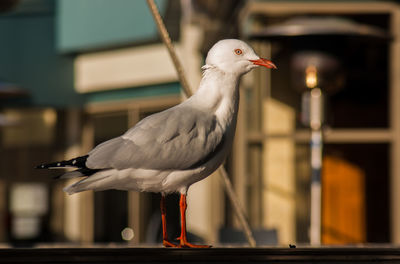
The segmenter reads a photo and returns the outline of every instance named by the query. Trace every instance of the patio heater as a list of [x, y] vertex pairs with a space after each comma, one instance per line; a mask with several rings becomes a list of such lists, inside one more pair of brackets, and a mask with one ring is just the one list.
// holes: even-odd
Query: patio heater
[[321, 179], [323, 140], [323, 127], [325, 119], [325, 102], [328, 95], [333, 94], [344, 87], [345, 79], [345, 75], [340, 63], [340, 59], [326, 51], [323, 47], [318, 48], [318, 41], [322, 37], [365, 37], [379, 39], [387, 39], [389, 38], [386, 32], [376, 27], [368, 25], [357, 23], [351, 20], [337, 17], [298, 17], [292, 18], [282, 23], [265, 27], [256, 33], [250, 35], [249, 39], [255, 39], [279, 42], [284, 40], [286, 42], [291, 40], [300, 39], [304, 40], [308, 38], [314, 44], [312, 50], [303, 45], [301, 50], [292, 51], [290, 62], [290, 72], [293, 83], [292, 85], [294, 89], [302, 93], [301, 112], [301, 121], [303, 125], [310, 128], [311, 132], [310, 142], [311, 192], [310, 217], [310, 245], [321, 245], [321, 228], [322, 224], [321, 217], [322, 193], [321, 195], [322, 185]]
[[344, 79], [344, 75], [341, 71], [340, 63], [337, 58], [325, 53], [313, 51], [299, 52], [294, 54], [291, 63], [291, 69], [294, 87], [302, 93], [301, 116], [301, 122], [311, 130], [310, 144], [311, 190], [311, 195], [310, 236], [310, 243], [313, 245], [319, 245], [321, 241], [321, 180], [322, 160], [323, 138], [322, 130], [325, 118], [325, 99], [327, 94], [335, 92], [343, 87]]

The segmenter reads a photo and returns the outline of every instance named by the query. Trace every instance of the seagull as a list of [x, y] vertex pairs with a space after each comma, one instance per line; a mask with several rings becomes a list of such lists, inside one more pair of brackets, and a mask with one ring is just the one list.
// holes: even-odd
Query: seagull
[[[250, 46], [241, 40], [233, 39], [225, 39], [217, 42], [208, 52], [203, 70], [203, 77], [195, 94], [180, 104], [161, 112], [154, 114], [143, 119], [121, 136], [105, 141], [97, 146], [86, 155], [67, 160], [43, 164], [36, 167], [40, 169], [51, 169], [72, 167], [76, 169], [66, 173], [58, 178], [68, 178], [83, 177], [83, 179], [65, 188], [64, 191], [71, 194], [88, 190], [100, 191], [109, 189], [143, 191], [161, 193], [161, 212], [163, 235], [163, 243], [164, 247], [195, 248], [211, 247], [207, 245], [195, 245], [187, 242], [186, 221], [186, 210], [187, 206], [186, 197], [189, 187], [193, 184], [209, 176], [223, 163], [232, 145], [236, 125], [239, 101], [239, 82], [242, 75], [259, 66], [276, 69], [275, 65], [269, 60], [259, 57]], [[171, 193], [180, 193], [180, 201], [181, 233], [178, 244], [171, 242], [167, 234], [166, 211], [165, 196]]]

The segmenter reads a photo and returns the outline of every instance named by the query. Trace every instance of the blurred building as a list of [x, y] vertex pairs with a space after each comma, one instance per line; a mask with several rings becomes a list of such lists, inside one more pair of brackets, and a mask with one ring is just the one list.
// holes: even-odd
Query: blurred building
[[[310, 170], [309, 129], [300, 122], [302, 76], [298, 77], [293, 68], [293, 61], [297, 54], [312, 51], [324, 52], [339, 60], [341, 74], [327, 83], [339, 82], [340, 89], [327, 93], [324, 138], [322, 222], [322, 240], [329, 244], [342, 244], [372, 242], [400, 242], [400, 108], [396, 101], [400, 96], [400, 83], [397, 72], [400, 67], [400, 5], [394, 2], [370, 1], [287, 1], [223, 1], [191, 0], [173, 1], [161, 0], [157, 2], [192, 87], [197, 87], [201, 77], [200, 69], [208, 49], [220, 38], [246, 38], [261, 56], [270, 58], [278, 65], [279, 71], [254, 71], [242, 81], [240, 114], [234, 148], [226, 164], [237, 194], [259, 241], [266, 243], [305, 243], [309, 242], [310, 186]], [[84, 154], [97, 144], [121, 134], [144, 117], [172, 106], [183, 100], [177, 75], [167, 52], [161, 41], [145, 1], [117, 0], [2, 0], [0, 21], [0, 243], [72, 242], [85, 243], [155, 243], [160, 234], [159, 196], [155, 194], [115, 191], [89, 192], [68, 196], [61, 191], [66, 181], [54, 181], [51, 176], [60, 175], [60, 171], [38, 171], [32, 168], [43, 162], [69, 158]], [[192, 186], [189, 192], [188, 226], [193, 238], [211, 243], [243, 241], [232, 235], [239, 227], [217, 175]], [[348, 34], [334, 34], [270, 37], [265, 30], [275, 25], [286, 25], [299, 18], [331, 19], [379, 29], [390, 37], [374, 39]], [[176, 197], [172, 196], [169, 200], [170, 219], [177, 219]]]

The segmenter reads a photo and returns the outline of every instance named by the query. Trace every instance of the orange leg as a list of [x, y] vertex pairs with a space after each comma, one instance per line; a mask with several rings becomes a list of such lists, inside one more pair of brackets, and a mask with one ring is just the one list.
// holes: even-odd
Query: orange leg
[[165, 198], [163, 194], [161, 197], [160, 207], [161, 209], [162, 222], [163, 238], [163, 245], [166, 247], [176, 247], [179, 245], [174, 244], [168, 240], [167, 228], [166, 217], [166, 211]]
[[206, 245], [196, 245], [192, 244], [187, 241], [186, 222], [186, 208], [187, 210], [186, 196], [185, 194], [181, 194], [180, 200], [180, 204], [181, 224], [181, 234], [179, 238], [178, 238], [180, 241], [180, 243], [178, 247], [193, 248], [209, 248], [212, 246]]

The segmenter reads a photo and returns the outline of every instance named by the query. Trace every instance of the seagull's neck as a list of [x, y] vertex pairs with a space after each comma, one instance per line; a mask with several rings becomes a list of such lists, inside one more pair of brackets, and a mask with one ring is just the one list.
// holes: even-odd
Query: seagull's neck
[[215, 67], [210, 67], [205, 69], [200, 85], [196, 93], [192, 97], [191, 99], [196, 107], [203, 109], [209, 112], [213, 112], [216, 116], [220, 124], [225, 128], [232, 125], [235, 126], [239, 99], [239, 86], [240, 74], [226, 73]]

